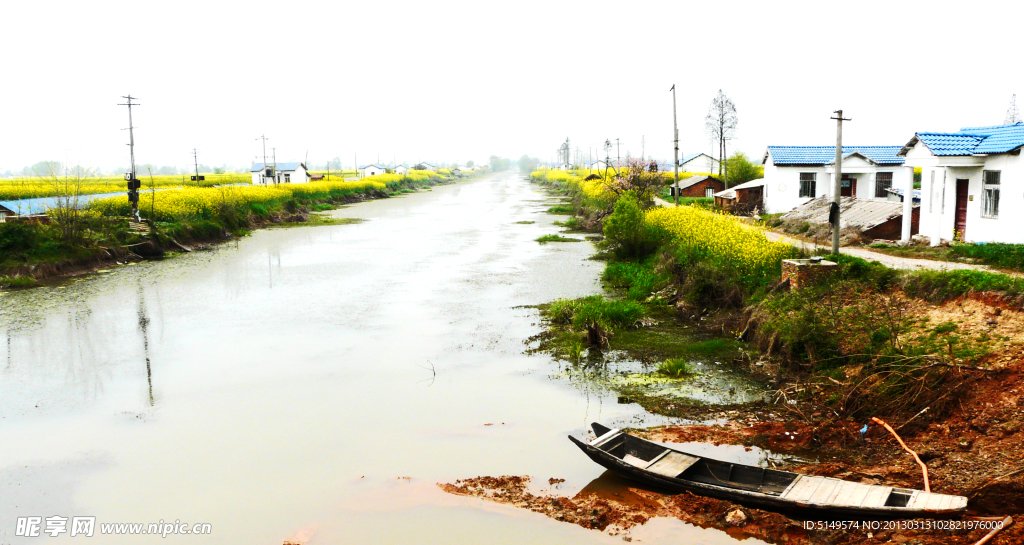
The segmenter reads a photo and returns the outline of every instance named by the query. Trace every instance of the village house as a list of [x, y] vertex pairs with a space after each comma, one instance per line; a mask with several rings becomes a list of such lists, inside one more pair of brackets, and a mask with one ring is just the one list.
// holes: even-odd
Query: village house
[[13, 217], [17, 215], [11, 209], [7, 208], [0, 204], [0, 223], [5, 223], [8, 217]]
[[409, 170], [406, 166], [402, 165], [398, 165], [393, 169], [395, 174], [404, 175], [408, 174]]
[[[720, 179], [705, 175], [696, 175], [679, 181], [679, 196], [684, 197], [694, 197], [713, 198], [715, 193], [725, 189], [724, 183]], [[672, 184], [670, 194], [675, 196], [675, 184]]]
[[701, 173], [715, 173], [718, 169], [719, 161], [703, 153], [695, 153], [683, 157], [680, 161], [679, 172]]
[[[763, 197], [765, 213], [785, 213], [813, 199], [832, 195], [833, 181], [835, 173], [835, 146], [769, 146], [763, 159], [764, 171]], [[843, 146], [841, 182], [841, 196], [872, 200], [888, 200], [890, 187], [909, 187], [913, 182], [913, 169], [905, 166], [903, 157], [898, 155], [901, 146]]]
[[715, 202], [715, 206], [723, 210], [731, 212], [735, 210], [744, 213], [752, 213], [757, 210], [763, 210], [763, 197], [764, 179], [755, 179], [714, 194]]
[[370, 164], [360, 167], [359, 166], [360, 176], [366, 178], [367, 177], [386, 173], [386, 168], [383, 166], [375, 164]]
[[908, 167], [922, 167], [920, 233], [929, 237], [934, 246], [945, 240], [959, 240], [970, 242], [1024, 243], [1024, 160], [1020, 157], [1024, 144], [1024, 122], [1008, 125], [963, 128], [959, 131], [946, 133], [918, 132], [898, 153]]
[[417, 170], [437, 171], [437, 167], [430, 163], [426, 162], [422, 162], [412, 167]]
[[253, 166], [251, 170], [253, 185], [261, 185], [289, 183], [306, 183], [310, 181], [310, 177], [304, 164], [297, 162], [282, 162], [284, 163], [268, 164], [258, 163]]

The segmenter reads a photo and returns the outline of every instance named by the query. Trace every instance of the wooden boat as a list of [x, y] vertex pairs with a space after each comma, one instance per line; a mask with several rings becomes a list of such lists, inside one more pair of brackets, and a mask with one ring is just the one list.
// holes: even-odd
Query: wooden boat
[[676, 493], [685, 491], [755, 506], [788, 511], [812, 511], [818, 514], [842, 515], [854, 518], [908, 518], [921, 516], [954, 515], [967, 508], [967, 497], [846, 481], [829, 477], [813, 476], [722, 461], [686, 453], [593, 423], [596, 439], [587, 443], [572, 436], [568, 437], [597, 463], [623, 477]]

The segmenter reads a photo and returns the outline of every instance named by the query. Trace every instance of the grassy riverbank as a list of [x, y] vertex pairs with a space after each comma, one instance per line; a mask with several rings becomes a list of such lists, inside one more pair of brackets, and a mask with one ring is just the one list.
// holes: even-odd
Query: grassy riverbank
[[130, 213], [130, 204], [124, 196], [95, 200], [82, 210], [66, 207], [51, 210], [48, 224], [19, 222], [0, 223], [0, 279], [0, 287], [17, 287], [30, 285], [33, 280], [85, 269], [106, 261], [158, 257], [168, 250], [184, 249], [183, 245], [214, 242], [245, 234], [253, 229], [272, 224], [310, 222], [311, 212], [331, 209], [338, 205], [376, 198], [382, 198], [449, 181], [443, 174], [415, 170], [408, 175], [385, 174], [354, 181], [320, 181], [303, 184], [284, 184], [273, 186], [250, 186], [193, 187], [160, 191], [141, 191], [139, 209], [148, 229], [135, 229], [126, 218]]

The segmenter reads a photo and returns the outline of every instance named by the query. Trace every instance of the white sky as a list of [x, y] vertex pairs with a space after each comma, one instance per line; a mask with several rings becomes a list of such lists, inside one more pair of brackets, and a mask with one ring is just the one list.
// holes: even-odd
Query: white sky
[[162, 165], [188, 166], [195, 146], [202, 164], [247, 166], [262, 153], [257, 137], [266, 133], [281, 162], [308, 159], [314, 166], [338, 155], [344, 163], [398, 160], [485, 161], [492, 153], [515, 159], [525, 153], [547, 160], [567, 137], [584, 151], [616, 136], [636, 156], [646, 136], [646, 154], [669, 160], [672, 154], [671, 84], [677, 84], [681, 152], [712, 151], [702, 121], [719, 87], [738, 105], [739, 136], [730, 146], [759, 160], [768, 144], [830, 145], [836, 139], [832, 111], [841, 107], [853, 121], [844, 125], [845, 143], [865, 145], [904, 144], [917, 131], [955, 130], [963, 126], [1001, 123], [1012, 93], [1024, 94], [1021, 37], [1024, 2], [804, 2], [481, 2], [206, 2], [3, 2], [0, 38], [0, 172], [52, 158], [107, 169], [128, 164], [126, 108], [117, 105], [128, 92], [142, 99], [135, 115], [138, 162]]

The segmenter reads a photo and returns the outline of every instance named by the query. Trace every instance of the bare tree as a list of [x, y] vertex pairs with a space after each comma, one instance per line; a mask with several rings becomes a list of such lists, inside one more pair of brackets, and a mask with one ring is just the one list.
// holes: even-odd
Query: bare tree
[[1014, 124], [1021, 121], [1021, 115], [1019, 110], [1016, 104], [1016, 95], [1014, 94], [1011, 99], [1003, 124], [1006, 125]]
[[712, 142], [718, 143], [719, 171], [721, 177], [726, 161], [725, 152], [726, 141], [732, 138], [738, 125], [738, 119], [735, 105], [720, 89], [710, 105], [705, 121], [705, 128]]
[[80, 166], [70, 167], [66, 165], [61, 168], [54, 168], [51, 164], [44, 173], [36, 172], [37, 176], [48, 181], [53, 190], [55, 204], [46, 212], [52, 223], [60, 233], [63, 240], [67, 242], [78, 240], [84, 232], [84, 216], [80, 199], [82, 192], [82, 186], [86, 178], [92, 173]]

